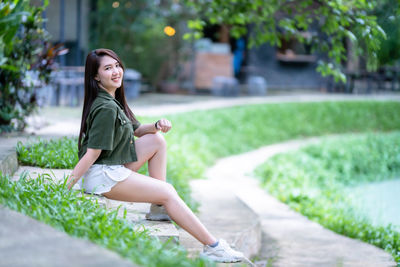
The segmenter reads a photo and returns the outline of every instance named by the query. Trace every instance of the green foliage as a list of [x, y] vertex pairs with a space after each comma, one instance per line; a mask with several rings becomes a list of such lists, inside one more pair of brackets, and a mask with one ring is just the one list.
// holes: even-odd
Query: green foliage
[[[34, 7], [26, 0], [5, 0], [0, 3], [0, 85], [1, 89], [0, 96], [0, 132], [16, 129], [23, 129], [25, 126], [24, 117], [30, 114], [36, 108], [36, 102], [33, 81], [31, 76], [36, 76], [42, 80], [48, 80], [49, 73], [46, 69], [34, 67], [39, 59], [43, 49], [44, 43], [48, 38], [48, 34], [42, 28], [42, 12], [47, 3], [45, 0], [44, 7]], [[33, 72], [38, 69], [38, 72]]]
[[399, 1], [385, 0], [377, 1], [377, 6], [373, 13], [377, 16], [379, 25], [381, 25], [383, 29], [387, 35], [387, 39], [382, 40], [381, 48], [378, 52], [379, 65], [391, 65], [400, 59], [400, 18], [399, 14], [400, 10], [400, 5]]
[[[173, 123], [173, 129], [166, 136], [170, 151], [185, 158], [181, 170], [186, 174], [188, 164], [194, 167], [193, 176], [198, 178], [200, 170], [213, 163], [216, 158], [242, 153], [262, 146], [290, 139], [338, 133], [373, 131], [390, 131], [400, 128], [400, 118], [399, 113], [400, 103], [394, 102], [333, 102], [266, 104], [247, 106], [243, 106], [205, 111], [200, 111], [167, 116]], [[170, 156], [169, 166], [180, 164], [173, 158], [176, 156]]]
[[[177, 54], [182, 47], [181, 33], [179, 27], [179, 21], [185, 18], [185, 10], [175, 1], [163, 1], [157, 4], [153, 1], [142, 0], [133, 2], [129, 0], [118, 1], [120, 6], [112, 8], [113, 2], [106, 0], [96, 1], [96, 9], [92, 14], [93, 28], [90, 46], [94, 49], [100, 47], [106, 47], [112, 49], [117, 52], [127, 67], [136, 69], [143, 75], [145, 80], [149, 81], [153, 84], [157, 83], [162, 76], [170, 75], [173, 71], [168, 64], [170, 61], [174, 61]], [[164, 32], [164, 27], [168, 25], [174, 27], [177, 31], [176, 36], [168, 37]]]
[[57, 140], [43, 140], [41, 139], [31, 140], [27, 144], [22, 144], [22, 142], [18, 142], [16, 148], [18, 155], [19, 161], [24, 165], [29, 165], [36, 166], [44, 168], [57, 168], [70, 169], [74, 167], [78, 161], [77, 138], [69, 138], [65, 137]]
[[213, 264], [201, 259], [188, 260], [187, 255], [183, 248], [170, 242], [162, 243], [156, 239], [149, 236], [148, 232], [133, 229], [134, 225], [125, 218], [118, 217], [118, 210], [109, 211], [99, 205], [97, 201], [77, 191], [68, 190], [65, 183], [56, 183], [47, 175], [43, 175], [36, 179], [29, 179], [23, 174], [18, 182], [12, 182], [6, 177], [0, 175], [0, 203], [12, 209], [44, 222], [73, 236], [89, 240], [108, 249], [112, 250], [142, 266], [213, 266]]
[[[267, 43], [280, 47], [283, 39], [292, 37], [303, 43], [310, 44], [314, 52], [326, 54], [329, 62], [321, 61], [317, 70], [323, 75], [333, 75], [337, 81], [345, 78], [340, 69], [342, 61], [348, 58], [344, 40], [347, 38], [357, 46], [359, 55], [366, 55], [368, 66], [371, 70], [376, 67], [377, 53], [380, 45], [380, 41], [385, 34], [376, 21], [376, 17], [370, 14], [374, 7], [373, 2], [362, 0], [347, 1], [337, 0], [329, 0], [315, 1], [309, 0], [287, 1], [266, 1], [242, 0], [228, 1], [192, 1], [186, 0], [187, 5], [192, 7], [201, 18], [189, 22], [188, 25], [198, 37], [204, 25], [203, 20], [213, 24], [226, 24], [230, 26], [231, 35], [236, 38], [245, 35], [248, 31], [248, 26], [250, 26], [249, 38], [250, 46]], [[306, 30], [313, 33], [310, 38], [305, 38], [303, 34]]]
[[391, 252], [396, 261], [400, 262], [400, 233], [391, 226], [374, 226], [362, 215], [357, 212], [351, 197], [351, 187], [365, 183], [389, 179], [400, 176], [400, 149], [398, 145], [400, 141], [400, 131], [389, 134], [371, 134], [359, 136], [347, 136], [325, 140], [319, 144], [308, 146], [298, 151], [280, 154], [275, 156], [257, 168], [256, 173], [270, 193], [296, 210], [326, 227], [344, 235], [370, 243]]

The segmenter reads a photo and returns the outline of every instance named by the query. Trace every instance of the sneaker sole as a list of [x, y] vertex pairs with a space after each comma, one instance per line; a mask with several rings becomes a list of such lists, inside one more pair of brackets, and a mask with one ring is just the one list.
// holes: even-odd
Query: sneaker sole
[[171, 221], [171, 219], [170, 218], [165, 216], [166, 215], [156, 216], [158, 215], [153, 215], [147, 216], [147, 215], [144, 217], [148, 220], [153, 221]]
[[222, 258], [213, 256], [209, 256], [204, 254], [200, 254], [200, 257], [209, 259], [216, 262], [225, 263], [235, 263], [240, 262], [243, 260], [240, 258], [230, 259], [226, 258]]

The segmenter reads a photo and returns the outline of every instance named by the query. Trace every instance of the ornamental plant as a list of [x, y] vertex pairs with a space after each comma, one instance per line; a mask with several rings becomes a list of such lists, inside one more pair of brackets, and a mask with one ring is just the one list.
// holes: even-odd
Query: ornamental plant
[[0, 113], [0, 132], [8, 132], [14, 130], [22, 130], [25, 126], [24, 118], [34, 111], [37, 105], [36, 101], [35, 86], [48, 82], [49, 80], [53, 58], [58, 54], [48, 43], [49, 35], [43, 28], [43, 22], [42, 13], [49, 1], [44, 1], [43, 6], [32, 6], [28, 0], [5, 0], [0, 2]]

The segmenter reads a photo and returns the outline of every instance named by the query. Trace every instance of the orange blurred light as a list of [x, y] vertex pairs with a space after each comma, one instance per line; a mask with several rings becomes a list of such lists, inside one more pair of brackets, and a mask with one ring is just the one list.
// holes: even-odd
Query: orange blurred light
[[112, 7], [114, 8], [118, 8], [120, 4], [118, 1], [114, 1], [116, 2], [113, 2]]
[[164, 29], [164, 33], [169, 36], [171, 36], [175, 35], [176, 32], [174, 28], [170, 26], [166, 26]]

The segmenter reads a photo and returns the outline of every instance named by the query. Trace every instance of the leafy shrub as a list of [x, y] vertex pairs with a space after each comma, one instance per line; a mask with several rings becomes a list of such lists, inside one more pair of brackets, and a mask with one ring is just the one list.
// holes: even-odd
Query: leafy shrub
[[377, 54], [380, 65], [392, 65], [396, 63], [400, 57], [400, 41], [399, 37], [400, 33], [400, 20], [399, 16], [395, 15], [395, 11], [399, 12], [400, 8], [400, 4], [398, 1], [382, 0], [378, 2], [373, 14], [377, 16], [377, 20], [379, 24], [385, 32], [387, 37], [381, 40], [381, 45], [379, 50]]
[[29, 0], [6, 0], [0, 2], [0, 85], [1, 89], [0, 96], [0, 133], [16, 129], [20, 130], [25, 127], [24, 117], [30, 114], [36, 107], [36, 101], [34, 80], [48, 82], [50, 73], [51, 59], [57, 54], [51, 55], [46, 52], [50, 47], [46, 42], [49, 38], [48, 34], [42, 27], [42, 12], [47, 5], [46, 0], [43, 7], [31, 6]]

